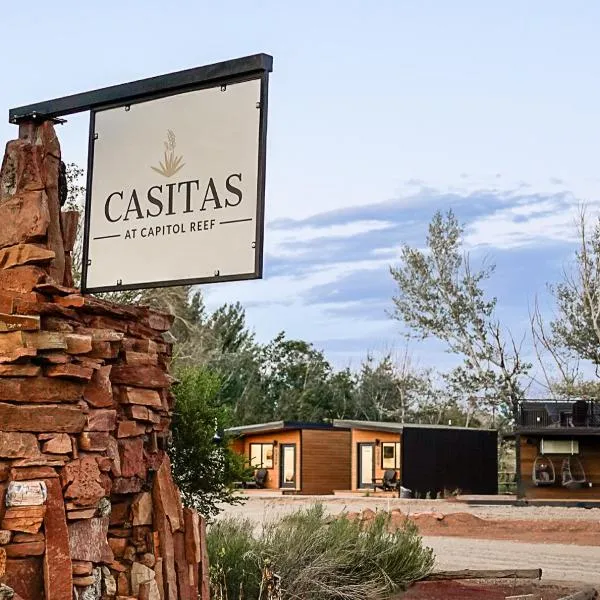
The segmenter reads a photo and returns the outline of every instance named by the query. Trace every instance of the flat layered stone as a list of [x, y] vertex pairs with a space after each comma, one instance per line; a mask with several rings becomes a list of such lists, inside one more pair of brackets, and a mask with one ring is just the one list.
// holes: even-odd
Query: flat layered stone
[[169, 387], [172, 382], [172, 378], [159, 367], [151, 365], [132, 366], [128, 365], [123, 366], [119, 365], [113, 367], [111, 374], [111, 379], [114, 384], [118, 384], [135, 387], [146, 388], [164, 388]]
[[18, 406], [0, 403], [0, 421], [4, 432], [40, 432], [77, 433], [83, 431], [86, 419], [85, 415], [79, 407], [52, 405], [36, 405]]
[[0, 250], [0, 269], [7, 269], [21, 265], [38, 264], [47, 264], [55, 257], [55, 253], [44, 246], [32, 244], [21, 243], [13, 246], [6, 247]]
[[67, 345], [67, 353], [75, 355], [82, 354], [86, 354], [92, 351], [92, 340], [91, 336], [82, 334], [67, 334], [65, 338]]
[[0, 378], [0, 401], [24, 402], [35, 402], [39, 403], [50, 402], [62, 403], [78, 401], [83, 395], [83, 384], [76, 382], [44, 377], [37, 377], [35, 378]]
[[103, 431], [105, 432], [114, 431], [117, 425], [116, 423], [117, 411], [109, 409], [98, 409], [94, 410], [90, 410], [87, 415], [87, 423], [84, 431]]
[[145, 492], [138, 495], [132, 503], [131, 507], [133, 522], [133, 526], [151, 525], [153, 521], [152, 516], [153, 511], [152, 496], [150, 492]]
[[0, 377], [35, 377], [41, 375], [41, 367], [33, 364], [0, 364]]
[[120, 421], [118, 425], [117, 434], [117, 438], [134, 437], [144, 435], [146, 430], [146, 425], [133, 421], [128, 420], [126, 421]]
[[0, 229], [0, 249], [22, 243], [41, 241], [47, 233], [50, 219], [47, 201], [44, 194], [40, 191], [25, 192], [3, 201], [0, 205], [0, 222], [4, 225]]
[[109, 407], [114, 405], [112, 386], [110, 380], [110, 375], [112, 366], [108, 365], [95, 370], [89, 382], [84, 389], [83, 396], [87, 403], [96, 408]]
[[40, 329], [40, 317], [33, 315], [19, 315], [0, 313], [0, 332], [8, 332], [21, 330], [22, 331], [36, 331]]
[[[16, 433], [8, 431], [0, 431], [0, 457], [7, 458], [30, 458], [39, 456], [40, 452], [36, 436], [30, 433]], [[4, 424], [2, 420], [2, 412], [0, 409], [0, 421], [3, 429], [8, 429]]]
[[94, 432], [89, 432], [85, 431], [80, 434], [78, 442], [79, 449], [90, 452], [102, 452], [107, 450], [111, 437], [109, 432], [102, 431]]
[[110, 563], [115, 559], [107, 541], [109, 518], [92, 518], [92, 519], [77, 521], [68, 525], [69, 533], [71, 558], [74, 560], [85, 561], [96, 563]]
[[73, 501], [74, 504], [87, 507], [92, 505], [96, 505], [99, 500], [104, 497], [105, 492], [101, 482], [101, 475], [96, 459], [90, 456], [85, 456], [67, 464], [61, 472], [61, 480], [64, 491], [64, 497]]
[[36, 266], [28, 265], [16, 269], [0, 270], [0, 289], [23, 293], [30, 292], [41, 282], [45, 281], [48, 276], [47, 272], [43, 269]]
[[[42, 562], [41, 557], [31, 557], [19, 559], [7, 559], [6, 574], [3, 580], [17, 594], [25, 600], [35, 599], [50, 598], [56, 600], [59, 596], [44, 596], [44, 584]], [[66, 600], [71, 598], [71, 596], [65, 596], [61, 598]]]
[[91, 575], [93, 567], [93, 563], [86, 561], [73, 561], [72, 566], [72, 573], [78, 576], [82, 576]]
[[119, 401], [124, 404], [130, 404], [147, 406], [161, 408], [162, 406], [162, 401], [158, 391], [154, 390], [130, 387], [124, 387], [119, 390]]
[[145, 480], [147, 467], [144, 460], [143, 445], [143, 439], [139, 438], [134, 438], [130, 439], [122, 439], [118, 442], [121, 461], [121, 473], [122, 477], [127, 478], [137, 476]]
[[23, 334], [26, 347], [30, 347], [39, 350], [67, 350], [67, 344], [64, 333], [60, 332], [44, 331], [38, 331], [36, 332], [27, 332]]
[[47, 488], [45, 482], [40, 480], [35, 481], [11, 481], [8, 486], [6, 493], [5, 502], [7, 507], [13, 507], [36, 506], [45, 504], [47, 497]]
[[13, 481], [29, 481], [39, 479], [53, 478], [58, 477], [58, 473], [52, 467], [44, 466], [33, 466], [31, 467], [11, 468], [10, 473], [10, 479]]
[[33, 542], [4, 545], [4, 549], [8, 558], [20, 558], [32, 556], [40, 556], [44, 554], [45, 550], [45, 543], [42, 541], [38, 542]]
[[71, 363], [55, 365], [46, 368], [45, 375], [49, 377], [54, 377], [70, 379], [78, 381], [89, 381], [93, 373], [93, 368], [85, 367]]
[[51, 453], [56, 454], [68, 454], [72, 452], [72, 442], [70, 436], [67, 434], [63, 433], [54, 436], [49, 440], [44, 443], [42, 448], [43, 452]]

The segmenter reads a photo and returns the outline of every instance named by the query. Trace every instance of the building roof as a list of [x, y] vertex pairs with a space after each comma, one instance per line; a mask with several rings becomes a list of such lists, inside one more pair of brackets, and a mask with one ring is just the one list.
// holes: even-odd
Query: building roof
[[333, 425], [329, 423], [317, 423], [294, 421], [287, 421], [282, 420], [270, 422], [234, 427], [225, 430], [226, 433], [231, 435], [240, 436], [286, 430], [305, 429], [334, 429]]
[[406, 424], [387, 422], [336, 419], [331, 423], [315, 423], [283, 420], [264, 423], [233, 427], [226, 430], [227, 435], [241, 436], [264, 433], [288, 430], [305, 429], [320, 429], [324, 430], [341, 429], [356, 429], [387, 432], [401, 432], [405, 429], [434, 429], [453, 430], [476, 431], [497, 431], [492, 429], [485, 429], [471, 428], [447, 425], [419, 424]]
[[434, 429], [453, 430], [476, 431], [497, 431], [494, 429], [488, 429], [469, 427], [446, 425], [430, 424], [402, 423], [353, 420], [333, 420], [334, 427], [380, 431], [395, 432], [401, 432], [405, 429]]

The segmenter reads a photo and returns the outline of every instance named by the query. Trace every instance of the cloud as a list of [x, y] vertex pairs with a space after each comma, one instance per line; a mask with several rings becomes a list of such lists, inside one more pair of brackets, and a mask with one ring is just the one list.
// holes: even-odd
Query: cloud
[[[324, 349], [332, 361], [343, 367], [370, 352], [404, 345], [401, 326], [389, 318], [395, 286], [388, 267], [399, 262], [402, 246], [423, 247], [429, 222], [435, 211], [452, 208], [465, 227], [465, 243], [476, 259], [487, 253], [498, 264], [497, 273], [489, 283], [489, 291], [498, 297], [502, 317], [518, 337], [526, 319], [528, 298], [545, 291], [545, 283], [560, 277], [560, 266], [572, 251], [574, 240], [574, 217], [581, 200], [565, 190], [535, 193], [531, 188], [516, 184], [510, 189], [495, 189], [491, 186], [474, 189], [439, 189], [412, 181], [412, 191], [395, 199], [318, 213], [301, 219], [278, 219], [268, 223], [266, 231], [265, 280], [214, 285], [204, 288], [208, 308], [236, 299], [246, 306], [249, 323], [255, 329], [260, 340], [266, 341], [283, 329], [291, 336], [305, 339]], [[446, 356], [438, 343], [414, 344], [413, 351], [425, 360], [431, 356], [435, 364], [449, 365], [456, 359]], [[476, 179], [468, 176], [469, 185]]]

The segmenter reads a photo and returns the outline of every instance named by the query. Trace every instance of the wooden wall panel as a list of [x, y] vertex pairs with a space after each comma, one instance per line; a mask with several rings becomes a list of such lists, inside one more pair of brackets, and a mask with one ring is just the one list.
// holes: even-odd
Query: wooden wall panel
[[382, 478], [384, 471], [381, 467], [381, 442], [401, 442], [401, 432], [396, 432], [374, 431], [353, 429], [351, 432], [351, 477], [350, 481], [352, 490], [358, 490], [358, 443], [371, 443], [376, 444], [376, 440], [380, 440], [380, 444], [375, 446], [375, 478]]
[[296, 468], [297, 478], [296, 489], [299, 490], [301, 485], [300, 454], [301, 456], [300, 441], [300, 431], [296, 430], [290, 430], [258, 434], [251, 434], [243, 438], [243, 453], [247, 461], [249, 461], [250, 455], [250, 444], [255, 443], [272, 443], [276, 441], [278, 445], [274, 448], [273, 459], [273, 468], [268, 470], [267, 489], [280, 489], [279, 457], [281, 444], [296, 444]]
[[301, 494], [332, 494], [334, 490], [350, 490], [350, 446], [351, 438], [350, 431], [338, 430], [317, 430], [305, 429], [301, 431], [302, 449], [302, 481]]
[[[580, 452], [579, 456], [588, 480], [592, 482], [592, 488], [570, 489], [563, 487], [560, 483], [563, 456], [555, 455], [551, 457], [556, 472], [557, 482], [554, 486], [538, 487], [532, 483], [532, 472], [535, 459], [539, 452], [539, 444], [540, 438], [535, 438], [531, 436], [522, 436], [521, 441], [521, 474], [523, 495], [528, 498], [583, 500], [600, 499], [600, 435], [596, 437], [578, 437]], [[528, 443], [529, 439], [534, 443]]]

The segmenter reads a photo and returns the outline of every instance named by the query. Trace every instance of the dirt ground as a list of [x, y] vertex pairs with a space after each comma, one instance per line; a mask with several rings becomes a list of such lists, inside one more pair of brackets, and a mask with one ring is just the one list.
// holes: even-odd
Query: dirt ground
[[[413, 500], [352, 496], [327, 496], [319, 497], [252, 495], [243, 506], [228, 507], [223, 515], [245, 516], [257, 524], [274, 519], [316, 502], [322, 503], [330, 514], [361, 513], [380, 510], [394, 511], [394, 521], [399, 522], [407, 517], [416, 523], [424, 537], [424, 543], [433, 548], [436, 556], [436, 568], [445, 570], [474, 569], [543, 568], [543, 583], [573, 585], [589, 584], [600, 587], [600, 509], [551, 507], [479, 506], [441, 500]], [[434, 586], [422, 584], [402, 597], [407, 599], [448, 598], [505, 598], [489, 594], [472, 583], [458, 584], [451, 583], [444, 588], [442, 595], [428, 595]], [[544, 600], [561, 597], [551, 595], [552, 589], [543, 594]], [[505, 593], [496, 586], [492, 587], [499, 593]]]

